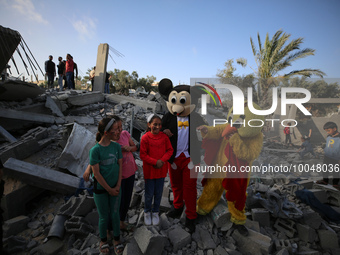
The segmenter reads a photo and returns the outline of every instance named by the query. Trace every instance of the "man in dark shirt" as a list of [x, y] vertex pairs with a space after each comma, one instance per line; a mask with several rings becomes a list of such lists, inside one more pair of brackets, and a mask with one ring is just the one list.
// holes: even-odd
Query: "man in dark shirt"
[[60, 57], [58, 58], [59, 64], [57, 65], [58, 71], [58, 83], [60, 91], [64, 90], [63, 89], [63, 80], [65, 69], [65, 64], [62, 59], [62, 57]]
[[55, 75], [56, 75], [55, 63], [51, 60], [53, 60], [53, 56], [51, 54], [49, 57], [49, 60], [45, 62], [45, 69], [46, 75], [48, 79], [48, 88], [54, 88], [54, 83], [53, 85]]

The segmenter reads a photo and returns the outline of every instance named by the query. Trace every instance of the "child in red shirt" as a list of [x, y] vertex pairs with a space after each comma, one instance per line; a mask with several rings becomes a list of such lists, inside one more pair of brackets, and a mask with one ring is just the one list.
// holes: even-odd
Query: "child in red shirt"
[[[151, 115], [148, 119], [148, 130], [142, 137], [140, 145], [140, 157], [143, 161], [143, 170], [145, 182], [145, 197], [144, 220], [145, 225], [159, 225], [159, 210], [164, 184], [164, 179], [168, 172], [168, 161], [173, 153], [173, 149], [168, 136], [161, 131], [161, 120], [159, 116], [155, 115]], [[152, 208], [152, 201], [154, 198], [154, 203]]]

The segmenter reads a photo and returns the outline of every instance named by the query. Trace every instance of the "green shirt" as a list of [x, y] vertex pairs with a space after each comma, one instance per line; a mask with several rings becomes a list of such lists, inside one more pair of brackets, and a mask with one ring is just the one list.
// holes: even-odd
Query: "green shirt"
[[[98, 143], [93, 147], [91, 148], [90, 153], [90, 165], [94, 165], [98, 163], [99, 165], [100, 173], [111, 188], [115, 186], [118, 180], [119, 174], [119, 167], [118, 160], [122, 158], [122, 154], [121, 147], [118, 143], [110, 141], [112, 142], [107, 146], [103, 146]], [[97, 189], [104, 189], [98, 182]]]

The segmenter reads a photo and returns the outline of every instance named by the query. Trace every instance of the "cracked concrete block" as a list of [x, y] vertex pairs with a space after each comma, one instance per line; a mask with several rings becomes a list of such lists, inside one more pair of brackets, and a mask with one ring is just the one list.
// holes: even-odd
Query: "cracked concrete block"
[[292, 252], [292, 246], [289, 240], [280, 239], [276, 239], [278, 240], [275, 240], [275, 244], [276, 250], [279, 250], [277, 251], [284, 249], [289, 250], [287, 251]]
[[73, 216], [85, 216], [92, 211], [95, 207], [95, 203], [93, 197], [91, 197], [84, 195], [79, 195], [79, 197], [74, 197], [76, 196], [71, 197], [67, 202], [67, 203], [60, 207], [59, 210], [58, 214]]
[[135, 239], [132, 237], [129, 241], [125, 246], [123, 253], [123, 255], [131, 255], [129, 254], [137, 255], [141, 255], [143, 254], [140, 249]]
[[176, 252], [191, 243], [191, 238], [190, 234], [180, 227], [178, 226], [171, 230], [170, 230], [168, 234], [168, 239], [169, 237], [171, 244], [172, 242], [174, 252]]
[[320, 226], [323, 220], [319, 214], [313, 211], [310, 211], [303, 214], [302, 222], [301, 223], [309, 226], [316, 230], [319, 229]]
[[293, 238], [296, 232], [297, 232], [295, 228], [295, 222], [290, 220], [284, 219], [282, 219], [278, 218], [275, 223], [274, 226], [275, 229], [287, 235], [288, 237]]
[[51, 238], [45, 243], [31, 250], [30, 254], [36, 254], [53, 255], [58, 254], [58, 252], [62, 251], [64, 245], [64, 241], [59, 239], [60, 238]]
[[66, 232], [73, 234], [79, 235], [83, 236], [94, 231], [94, 229], [88, 222], [87, 223], [83, 217], [78, 217], [74, 216], [67, 220], [64, 225]]
[[7, 239], [7, 250], [9, 254], [16, 254], [16, 253], [25, 251], [25, 250], [27, 246], [28, 242], [25, 238], [18, 236], [12, 236]]
[[160, 222], [161, 228], [162, 230], [166, 230], [171, 227], [171, 225], [168, 219], [168, 218], [165, 213], [162, 213], [160, 216]]
[[216, 249], [216, 245], [214, 241], [211, 236], [210, 232], [207, 229], [199, 228], [199, 234], [201, 242], [199, 243], [198, 244], [201, 249], [205, 250], [212, 249]]
[[312, 189], [314, 184], [314, 181], [310, 180], [305, 180], [297, 182], [305, 188], [308, 189]]
[[166, 238], [163, 236], [159, 235], [157, 231], [152, 227], [149, 229], [145, 226], [143, 226], [139, 228], [134, 232], [134, 237], [141, 251], [144, 255], [148, 255], [159, 254], [159, 252], [163, 250]]
[[337, 235], [335, 232], [328, 229], [324, 230], [325, 229], [319, 229], [318, 232], [320, 243], [320, 244], [323, 249], [338, 248], [339, 248], [338, 239]]
[[83, 106], [96, 103], [103, 102], [105, 98], [103, 94], [100, 92], [94, 91], [90, 93], [85, 93], [81, 94], [75, 93], [74, 95], [70, 95], [66, 100], [69, 105], [76, 106]]
[[55, 102], [50, 96], [46, 96], [46, 98], [45, 107], [49, 108], [52, 112], [54, 114], [59, 117], [64, 117], [63, 113], [61, 111]]
[[233, 232], [232, 236], [236, 242], [236, 244], [239, 249], [241, 253], [262, 254], [271, 254], [272, 250], [272, 245], [271, 238], [267, 236], [249, 229], [248, 228], [249, 233], [250, 234], [246, 237], [242, 235], [236, 230]]
[[260, 226], [259, 222], [255, 221], [254, 221], [247, 219], [245, 225], [245, 227], [249, 228], [257, 232], [260, 232]]
[[219, 247], [218, 245], [216, 249], [215, 249], [213, 254], [216, 255], [227, 255], [229, 254], [223, 247], [219, 245]]
[[18, 234], [19, 233], [26, 229], [27, 229], [27, 225], [30, 220], [30, 218], [22, 215], [8, 220], [4, 222], [3, 229], [3, 233], [4, 237], [7, 237]]
[[305, 242], [313, 243], [317, 238], [317, 234], [315, 230], [309, 226], [307, 225], [305, 225], [298, 223], [296, 225], [298, 233], [299, 239]]
[[99, 242], [100, 242], [100, 238], [98, 236], [94, 235], [91, 233], [90, 232], [84, 241], [80, 249], [81, 250], [85, 250], [83, 249], [89, 248], [93, 245]]
[[259, 222], [260, 226], [265, 227], [270, 227], [270, 214], [268, 210], [261, 208], [253, 208], [255, 209], [251, 209], [251, 212], [253, 221]]

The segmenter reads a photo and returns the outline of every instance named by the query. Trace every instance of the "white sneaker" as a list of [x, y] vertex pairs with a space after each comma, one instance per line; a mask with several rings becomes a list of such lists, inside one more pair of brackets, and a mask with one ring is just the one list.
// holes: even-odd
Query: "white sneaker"
[[151, 225], [152, 220], [151, 217], [151, 212], [147, 212], [149, 213], [144, 213], [144, 221], [145, 225]]
[[154, 212], [153, 214], [152, 212], [152, 224], [154, 225], [158, 225], [159, 223], [159, 213], [158, 212]]

